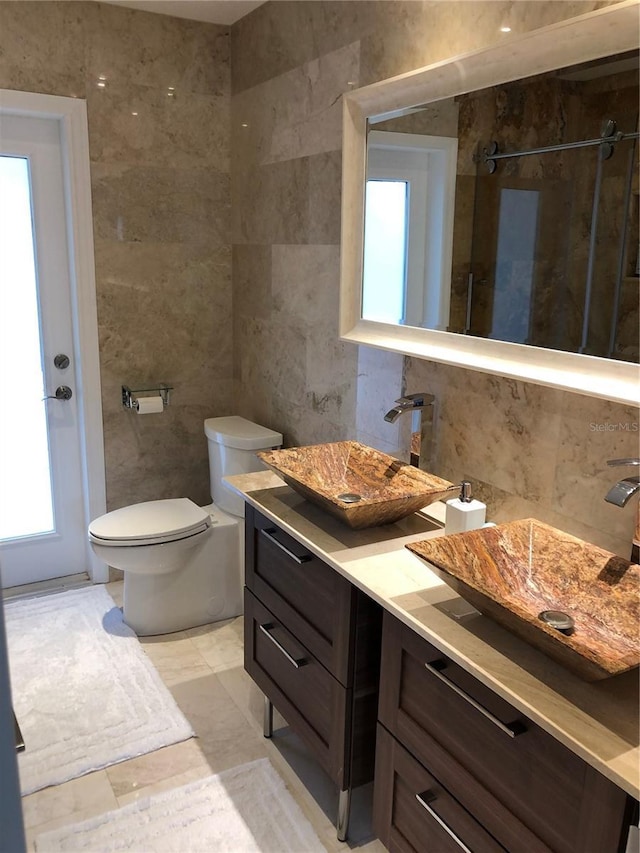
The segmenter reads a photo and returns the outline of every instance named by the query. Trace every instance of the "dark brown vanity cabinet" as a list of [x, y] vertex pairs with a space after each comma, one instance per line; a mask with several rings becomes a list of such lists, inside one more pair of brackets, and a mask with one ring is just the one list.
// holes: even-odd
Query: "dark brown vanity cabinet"
[[380, 607], [292, 537], [248, 504], [246, 510], [245, 669], [311, 751], [341, 792], [342, 819], [339, 823], [339, 834], [345, 836], [348, 817], [348, 791], [373, 779], [374, 767], [382, 615]]
[[501, 851], [520, 853], [622, 853], [635, 803], [624, 792], [404, 624], [386, 612], [384, 617], [374, 810], [375, 832], [389, 850], [422, 853]]

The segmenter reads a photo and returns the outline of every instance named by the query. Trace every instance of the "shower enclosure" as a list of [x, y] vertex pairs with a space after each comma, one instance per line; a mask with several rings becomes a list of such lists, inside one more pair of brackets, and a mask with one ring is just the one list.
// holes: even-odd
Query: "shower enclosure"
[[458, 249], [467, 255], [455, 254], [450, 329], [475, 336], [637, 362], [639, 354], [638, 337], [639, 270], [638, 247], [638, 59], [635, 55], [565, 70], [463, 96], [459, 102], [461, 127], [483, 134], [475, 152], [476, 176], [468, 189], [473, 217], [467, 240], [457, 239]]

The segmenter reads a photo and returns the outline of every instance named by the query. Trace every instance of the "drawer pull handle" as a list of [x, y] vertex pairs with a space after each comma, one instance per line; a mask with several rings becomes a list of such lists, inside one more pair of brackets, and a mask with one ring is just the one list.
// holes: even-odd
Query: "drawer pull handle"
[[300, 557], [295, 554], [291, 551], [283, 544], [275, 538], [274, 534], [277, 530], [274, 528], [267, 529], [263, 527], [260, 532], [268, 540], [279, 548], [291, 559], [300, 565], [311, 560], [311, 555], [304, 555]]
[[513, 739], [527, 731], [526, 727], [522, 723], [518, 721], [511, 723], [505, 724], [487, 709], [445, 676], [441, 670], [446, 668], [446, 662], [442, 660], [437, 660], [432, 663], [424, 663], [427, 670], [435, 676], [469, 704], [489, 720], [502, 731]]
[[270, 632], [274, 629], [275, 625], [272, 623], [267, 623], [259, 625], [260, 630], [276, 647], [295, 668], [299, 668], [308, 663], [307, 659], [303, 658], [296, 659], [280, 644]]
[[435, 811], [430, 804], [437, 799], [436, 795], [430, 791], [426, 791], [415, 795], [417, 801], [439, 825], [465, 853], [473, 853], [445, 822]]

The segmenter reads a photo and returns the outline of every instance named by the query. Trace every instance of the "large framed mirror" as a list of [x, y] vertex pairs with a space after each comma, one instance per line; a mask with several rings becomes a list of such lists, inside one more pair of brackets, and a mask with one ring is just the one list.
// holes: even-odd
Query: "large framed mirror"
[[520, 36], [498, 45], [350, 92], [344, 96], [342, 247], [340, 335], [344, 340], [623, 402], [639, 402], [638, 356], [639, 251], [638, 246], [638, 1], [625, 2]]

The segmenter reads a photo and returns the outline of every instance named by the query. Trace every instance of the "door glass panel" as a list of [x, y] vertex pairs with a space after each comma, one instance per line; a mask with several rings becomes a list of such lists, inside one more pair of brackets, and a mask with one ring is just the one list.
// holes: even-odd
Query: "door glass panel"
[[407, 214], [408, 194], [408, 183], [404, 181], [382, 180], [368, 180], [366, 186], [365, 213], [367, 225], [364, 244], [364, 278], [362, 314], [364, 319], [398, 324], [404, 322], [406, 283], [407, 241], [408, 218]]
[[524, 344], [530, 343], [530, 324], [538, 230], [539, 191], [503, 188], [500, 196], [492, 325], [490, 337], [500, 340]]
[[3, 390], [0, 405], [0, 541], [51, 532], [54, 528], [48, 433], [44, 393], [43, 361], [39, 319], [35, 252], [32, 222], [32, 207], [28, 160], [22, 157], [0, 156], [0, 386]]

